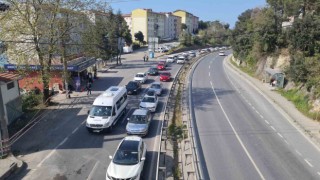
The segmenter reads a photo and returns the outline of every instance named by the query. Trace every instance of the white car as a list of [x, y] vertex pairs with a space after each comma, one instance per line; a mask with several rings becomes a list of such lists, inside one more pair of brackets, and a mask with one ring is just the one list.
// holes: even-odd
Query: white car
[[141, 137], [135, 136], [126, 136], [120, 143], [113, 157], [109, 156], [111, 160], [106, 173], [106, 180], [125, 179], [136, 180], [140, 179], [144, 164], [145, 163], [147, 150], [146, 145], [143, 141]]
[[187, 59], [183, 56], [178, 56], [177, 63], [178, 64], [184, 64], [185, 63], [185, 59]]
[[220, 51], [219, 54], [219, 56], [225, 56], [225, 55], [224, 51]]
[[168, 56], [166, 60], [167, 63], [171, 63], [175, 61], [176, 59], [176, 57], [172, 55], [170, 56]]
[[144, 108], [148, 109], [152, 112], [155, 112], [157, 108], [159, 100], [158, 101], [158, 96], [149, 96], [146, 94], [142, 99], [139, 106], [140, 108]]
[[196, 57], [196, 53], [194, 51], [190, 51], [188, 52], [190, 57]]
[[142, 84], [146, 82], [147, 80], [147, 74], [145, 73], [137, 73], [134, 78], [133, 80], [136, 81], [138, 81]]

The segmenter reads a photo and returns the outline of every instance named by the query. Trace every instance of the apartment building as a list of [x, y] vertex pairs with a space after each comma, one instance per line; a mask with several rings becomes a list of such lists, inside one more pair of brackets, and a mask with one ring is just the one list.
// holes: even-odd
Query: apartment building
[[165, 14], [154, 12], [150, 9], [137, 9], [132, 11], [131, 18], [132, 27], [131, 30], [132, 36], [134, 39], [134, 34], [140, 31], [143, 33], [144, 37], [144, 41], [148, 42], [148, 38], [151, 37], [158, 37], [162, 40], [165, 36], [165, 21], [166, 17]]
[[181, 23], [182, 23], [186, 24], [187, 28], [186, 31], [190, 33], [195, 33], [195, 32], [198, 28], [198, 24], [199, 18], [188, 12], [183, 10], [177, 10], [173, 12], [173, 15], [181, 17]]
[[163, 13], [166, 15], [165, 24], [165, 37], [164, 39], [170, 40], [178, 38], [180, 34], [181, 30], [181, 17], [173, 15], [173, 14], [169, 12], [170, 13]]

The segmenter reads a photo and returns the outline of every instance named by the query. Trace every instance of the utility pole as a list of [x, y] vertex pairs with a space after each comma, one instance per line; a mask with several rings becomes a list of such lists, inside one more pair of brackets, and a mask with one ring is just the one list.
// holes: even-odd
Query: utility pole
[[[0, 129], [1, 127], [0, 136], [0, 150], [1, 150], [0, 154], [0, 158], [5, 156], [10, 153], [9, 138], [9, 136], [7, 124], [7, 117], [6, 117], [4, 108], [3, 103], [3, 99], [1, 87], [0, 85]], [[1, 81], [0, 84], [1, 85], [2, 85]]]

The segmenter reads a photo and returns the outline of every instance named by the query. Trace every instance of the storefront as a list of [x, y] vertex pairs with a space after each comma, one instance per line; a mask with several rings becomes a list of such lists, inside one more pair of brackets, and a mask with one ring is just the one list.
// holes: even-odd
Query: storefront
[[[96, 58], [82, 57], [75, 59], [68, 62], [67, 71], [68, 69], [69, 75], [68, 83], [71, 89], [76, 90], [76, 89], [80, 90], [86, 83], [91, 77], [91, 80], [96, 72]], [[23, 65], [9, 64], [5, 64], [4, 69], [8, 71], [16, 71], [25, 70], [24, 72], [25, 74], [19, 82], [20, 88], [27, 90], [31, 90], [35, 88], [38, 88], [43, 91], [43, 87], [41, 75], [41, 65]], [[55, 91], [62, 91], [65, 89], [63, 81], [63, 64], [54, 64], [56, 65], [51, 65], [50, 70], [51, 68], [50, 77], [49, 88]]]

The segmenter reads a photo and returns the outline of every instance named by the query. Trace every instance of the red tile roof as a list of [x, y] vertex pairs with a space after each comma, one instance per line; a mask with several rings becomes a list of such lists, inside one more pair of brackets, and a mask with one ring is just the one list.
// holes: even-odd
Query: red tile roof
[[4, 72], [6, 73], [0, 73], [0, 81], [4, 82], [8, 82], [19, 79], [19, 75], [17, 74], [12, 73], [8, 73]]

